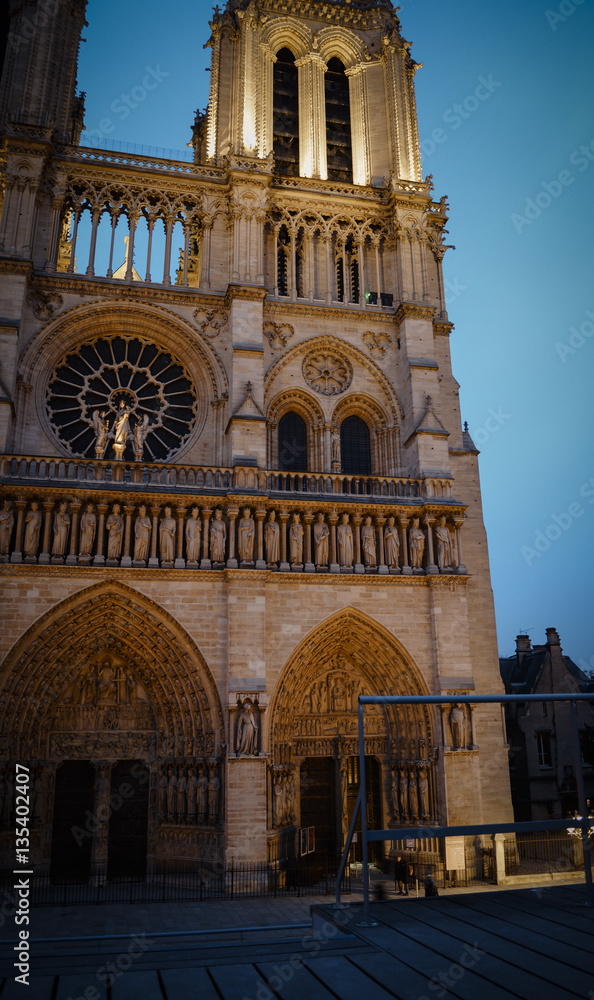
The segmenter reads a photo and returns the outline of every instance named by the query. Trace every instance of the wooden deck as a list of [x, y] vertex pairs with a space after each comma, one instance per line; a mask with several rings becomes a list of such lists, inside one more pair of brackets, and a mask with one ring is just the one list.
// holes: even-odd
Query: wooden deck
[[[10, 946], [7, 940], [0, 953], [2, 963], [0, 1000], [27, 997], [31, 1000], [298, 1000], [452, 1000], [503, 1000], [510, 997], [528, 1000], [594, 1000], [594, 909], [584, 907], [584, 885], [461, 894], [433, 899], [396, 899], [371, 905], [371, 916], [376, 926], [361, 926], [362, 908], [359, 904], [337, 910], [327, 904], [313, 906], [313, 926], [252, 932], [239, 928], [199, 940], [193, 933], [148, 934], [135, 943], [133, 937], [63, 939], [58, 943], [33, 942], [32, 984], [26, 989], [12, 980]], [[112, 973], [109, 994], [106, 982]]]

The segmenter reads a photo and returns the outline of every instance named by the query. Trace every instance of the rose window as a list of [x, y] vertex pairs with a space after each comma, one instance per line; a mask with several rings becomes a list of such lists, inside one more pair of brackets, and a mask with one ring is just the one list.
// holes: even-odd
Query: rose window
[[190, 434], [196, 419], [197, 400], [192, 381], [182, 364], [150, 342], [137, 338], [114, 336], [84, 344], [75, 352], [68, 354], [57, 367], [49, 383], [47, 401], [50, 422], [59, 439], [73, 456], [153, 461], [167, 461], [179, 450]]
[[302, 368], [304, 379], [313, 390], [321, 394], [334, 395], [346, 390], [352, 381], [353, 373], [352, 367], [347, 359], [334, 354], [326, 353], [309, 354], [304, 360]]

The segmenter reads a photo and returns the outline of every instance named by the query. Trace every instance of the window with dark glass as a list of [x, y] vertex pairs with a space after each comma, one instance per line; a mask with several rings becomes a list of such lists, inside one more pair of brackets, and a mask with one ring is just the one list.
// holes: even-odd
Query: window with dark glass
[[334, 57], [328, 61], [325, 77], [326, 129], [328, 179], [352, 184], [352, 160], [349, 91], [349, 84], [342, 61]]
[[304, 421], [296, 412], [289, 412], [280, 419], [278, 430], [278, 467], [280, 471], [297, 472], [307, 471], [307, 429]]
[[357, 416], [350, 416], [345, 419], [341, 425], [340, 431], [341, 445], [341, 464], [343, 473], [359, 475], [371, 475], [371, 454], [369, 429], [366, 423]]
[[298, 176], [299, 172], [299, 121], [298, 98], [298, 70], [295, 64], [295, 57], [288, 48], [283, 48], [277, 53], [273, 71], [273, 148], [276, 172], [283, 175]]
[[551, 744], [550, 733], [536, 733], [539, 768], [551, 768], [552, 766]]

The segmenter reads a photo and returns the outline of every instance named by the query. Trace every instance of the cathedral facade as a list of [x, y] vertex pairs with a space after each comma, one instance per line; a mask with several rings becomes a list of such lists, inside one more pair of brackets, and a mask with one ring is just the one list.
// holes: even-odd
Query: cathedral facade
[[[76, 68], [86, 0], [11, 3], [0, 100], [2, 201], [0, 253], [2, 367], [0, 371], [0, 567], [3, 622], [0, 677], [0, 853], [11, 865], [14, 764], [29, 767], [32, 798], [31, 834], [35, 865], [54, 874], [146, 871], [163, 859], [283, 860], [299, 849], [301, 829], [313, 830], [308, 850], [340, 852], [358, 787], [357, 695], [501, 693], [476, 448], [461, 423], [442, 278], [447, 205], [421, 173], [412, 58], [391, 0], [294, 0], [229, 0], [212, 18], [209, 108], [193, 122], [193, 162], [129, 155], [80, 146], [85, 101], [76, 91]], [[370, 827], [509, 820], [511, 813], [505, 732], [497, 705], [463, 709], [377, 707], [365, 712]]]

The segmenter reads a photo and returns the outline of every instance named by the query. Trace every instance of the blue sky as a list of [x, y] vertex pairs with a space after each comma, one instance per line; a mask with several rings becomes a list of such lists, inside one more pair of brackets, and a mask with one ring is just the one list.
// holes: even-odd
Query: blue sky
[[[533, 642], [543, 642], [548, 625], [558, 629], [564, 651], [584, 668], [594, 669], [594, 637], [592, 587], [594, 519], [594, 391], [594, 300], [593, 261], [594, 203], [593, 1], [500, 0], [496, 5], [470, 0], [401, 0], [400, 17], [404, 36], [413, 42], [411, 53], [423, 66], [415, 78], [424, 174], [433, 174], [436, 198], [446, 193], [450, 204], [449, 241], [457, 247], [446, 255], [444, 266], [449, 314], [456, 327], [451, 338], [453, 371], [461, 386], [461, 410], [481, 451], [480, 469], [501, 655], [512, 653], [516, 632], [528, 628]], [[168, 5], [146, 0], [138, 17], [139, 5], [90, 0], [79, 67], [79, 87], [86, 91], [86, 128], [104, 142], [123, 141], [179, 150], [188, 142], [195, 110], [207, 105], [210, 50], [202, 48], [209, 36], [210, 4], [176, 0]]]

